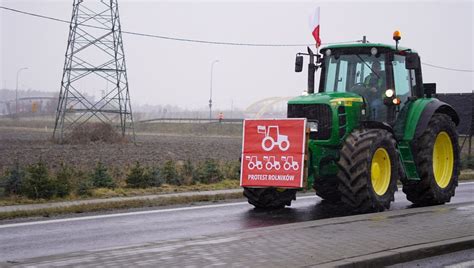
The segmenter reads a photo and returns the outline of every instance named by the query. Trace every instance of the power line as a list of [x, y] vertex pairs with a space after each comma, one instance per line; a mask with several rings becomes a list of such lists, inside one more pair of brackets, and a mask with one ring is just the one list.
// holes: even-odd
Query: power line
[[[144, 33], [127, 31], [121, 31], [125, 34], [146, 37], [175, 41], [217, 45], [240, 46], [263, 47], [292, 47], [311, 46], [315, 44], [275, 44], [255, 43], [227, 42], [217, 41], [203, 40], [184, 38], [175, 37]], [[43, 15], [33, 13], [11, 8], [2, 6], [0, 6], [0, 9], [31, 16], [69, 24], [70, 21]], [[474, 72], [474, 70], [464, 69], [459, 69], [440, 66], [423, 62], [422, 64], [430, 67], [452, 71], [463, 72]], [[337, 42], [323, 43], [323, 45], [334, 44], [340, 44], [353, 43], [358, 41], [347, 41], [343, 42]], [[82, 26], [99, 29], [105, 30], [109, 30], [109, 29], [96, 26], [92, 25], [83, 24]]]
[[474, 72], [474, 70], [462, 69], [458, 69], [445, 67], [431, 64], [423, 62], [422, 64], [428, 66], [435, 68], [437, 68], [451, 71], [464, 72]]
[[[188, 42], [205, 44], [218, 45], [241, 46], [266, 47], [292, 47], [311, 46], [315, 44], [282, 44], [260, 43], [229, 42], [205, 40], [183, 38], [175, 37], [144, 33], [128, 31], [121, 31], [125, 34], [131, 35], [154, 38], [168, 40], [184, 42]], [[65, 20], [43, 15], [28, 12], [16, 9], [0, 6], [0, 9], [31, 16], [55, 21], [69, 24], [70, 21]], [[85, 24], [81, 24], [81, 26], [88, 27], [105, 30], [109, 30], [110, 29]], [[346, 41], [344, 42], [339, 42], [323, 43], [324, 45], [333, 44], [338, 44], [353, 43], [357, 41]]]

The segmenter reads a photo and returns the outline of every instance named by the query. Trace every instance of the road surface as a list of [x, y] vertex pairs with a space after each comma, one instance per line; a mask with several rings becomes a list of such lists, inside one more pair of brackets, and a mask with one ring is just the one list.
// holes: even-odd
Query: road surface
[[[91, 250], [127, 246], [152, 242], [228, 232], [259, 227], [345, 216], [348, 214], [335, 205], [331, 205], [321, 201], [318, 197], [305, 195], [298, 197], [291, 207], [279, 210], [267, 212], [254, 209], [247, 202], [221, 203], [210, 205], [206, 205], [120, 213], [48, 220], [31, 222], [13, 223], [0, 225], [0, 262], [86, 250]], [[474, 182], [460, 184], [451, 203], [461, 203], [473, 201]], [[402, 192], [398, 191], [392, 204], [391, 210], [409, 209], [411, 205]]]

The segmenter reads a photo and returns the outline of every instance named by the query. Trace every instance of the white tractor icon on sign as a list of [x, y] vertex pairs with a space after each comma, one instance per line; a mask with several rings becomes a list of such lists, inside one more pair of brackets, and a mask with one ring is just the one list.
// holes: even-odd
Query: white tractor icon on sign
[[[261, 126], [257, 126], [257, 133], [266, 135], [262, 141], [262, 149], [266, 151], [271, 151], [274, 147], [275, 145], [279, 145], [278, 146], [281, 151], [285, 151], [289, 149], [290, 143], [287, 135], [280, 135], [279, 128], [279, 126], [267, 126], [269, 127]], [[271, 135], [271, 134], [275, 133], [276, 138], [276, 142], [275, 140]]]
[[265, 156], [262, 158], [267, 161], [265, 165], [266, 170], [270, 170], [274, 168], [276, 170], [280, 170], [281, 166], [280, 162], [278, 161], [276, 161], [275, 156]]
[[258, 156], [246, 156], [246, 160], [249, 160], [248, 166], [249, 170], [252, 170], [256, 168], [259, 170], [261, 170], [263, 168], [263, 164], [262, 161], [258, 160], [257, 157]]
[[298, 171], [299, 166], [298, 162], [294, 161], [294, 160], [293, 156], [284, 157], [283, 155], [282, 160], [286, 162], [283, 164], [284, 169], [286, 170], [290, 170], [291, 168], [296, 171], [297, 169]]

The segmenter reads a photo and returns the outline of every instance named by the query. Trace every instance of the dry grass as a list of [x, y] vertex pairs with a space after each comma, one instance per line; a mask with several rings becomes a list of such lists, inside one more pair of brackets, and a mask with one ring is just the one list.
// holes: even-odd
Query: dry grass
[[167, 197], [163, 197], [141, 200], [130, 200], [109, 202], [105, 203], [73, 205], [74, 206], [48, 208], [42, 209], [5, 212], [0, 212], [0, 220], [31, 217], [49, 217], [64, 214], [73, 214], [90, 212], [107, 211], [122, 209], [140, 208], [182, 204], [191, 204], [195, 202], [216, 202], [221, 200], [242, 198], [242, 193], [217, 194], [191, 196]]
[[460, 175], [459, 178], [459, 180], [465, 181], [474, 180], [474, 170], [463, 170]]
[[240, 182], [237, 180], [224, 180], [220, 182], [212, 184], [205, 184], [197, 183], [193, 185], [178, 186], [165, 184], [160, 187], [142, 188], [117, 188], [113, 189], [103, 188], [94, 189], [91, 196], [87, 198], [82, 198], [76, 195], [71, 194], [68, 198], [57, 198], [48, 200], [42, 199], [34, 200], [23, 197], [16, 196], [6, 197], [0, 200], [0, 206], [17, 205], [36, 204], [67, 201], [72, 201], [92, 199], [102, 199], [116, 197], [128, 197], [149, 195], [186, 192], [206, 191], [230, 189], [240, 189]]
[[126, 138], [122, 137], [115, 128], [115, 127], [110, 124], [100, 123], [86, 123], [75, 128], [69, 133], [67, 135], [63, 143], [72, 144], [86, 144], [92, 142], [117, 143], [127, 142]]

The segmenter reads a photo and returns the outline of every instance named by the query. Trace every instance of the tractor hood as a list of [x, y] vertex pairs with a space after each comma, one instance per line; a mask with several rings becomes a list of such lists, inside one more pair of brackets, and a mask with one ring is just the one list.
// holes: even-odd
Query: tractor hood
[[333, 106], [343, 105], [344, 106], [352, 106], [351, 104], [354, 102], [363, 103], [363, 98], [359, 95], [355, 93], [345, 92], [325, 92], [323, 93], [317, 93], [306, 95], [299, 96], [289, 100], [287, 104], [329, 104]]
[[364, 107], [364, 100], [359, 94], [348, 92], [326, 92], [322, 93], [317, 93], [296, 97], [288, 101], [288, 105], [287, 118], [306, 118], [310, 122], [318, 122], [318, 133], [310, 133], [310, 140], [317, 140], [318, 143], [331, 144], [335, 145], [340, 143], [352, 129], [357, 128], [361, 116], [365, 114]]

